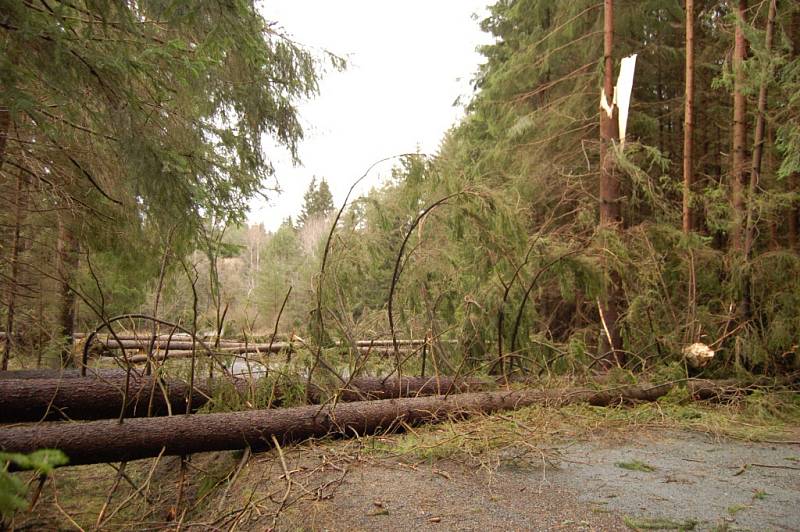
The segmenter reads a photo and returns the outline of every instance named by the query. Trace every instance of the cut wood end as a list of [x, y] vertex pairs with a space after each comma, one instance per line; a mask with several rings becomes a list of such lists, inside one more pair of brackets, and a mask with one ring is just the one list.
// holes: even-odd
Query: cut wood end
[[715, 352], [708, 345], [698, 342], [686, 347], [683, 351], [684, 357], [692, 368], [703, 368], [714, 358]]

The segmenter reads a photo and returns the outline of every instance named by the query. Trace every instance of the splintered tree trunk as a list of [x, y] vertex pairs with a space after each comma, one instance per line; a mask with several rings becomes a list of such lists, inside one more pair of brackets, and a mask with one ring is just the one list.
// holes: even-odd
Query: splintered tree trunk
[[685, 5], [686, 26], [685, 49], [686, 56], [685, 61], [685, 93], [684, 126], [683, 175], [683, 214], [682, 224], [683, 232], [687, 234], [695, 229], [695, 219], [692, 207], [692, 197], [694, 185], [694, 155], [693, 150], [694, 140], [694, 0], [686, 0]]
[[746, 145], [747, 135], [746, 96], [744, 92], [745, 76], [743, 65], [747, 51], [747, 46], [743, 29], [746, 20], [747, 0], [739, 0], [737, 10], [737, 21], [735, 30], [733, 63], [734, 75], [734, 86], [731, 181], [732, 223], [730, 234], [730, 243], [733, 250], [744, 251], [743, 224], [745, 217], [745, 207], [744, 188], [747, 180], [746, 171]]
[[[666, 384], [649, 388], [629, 387], [603, 391], [583, 389], [564, 390], [483, 392], [421, 398], [394, 399], [242, 412], [131, 419], [121, 423], [111, 420], [76, 423], [55, 422], [9, 427], [0, 432], [0, 450], [7, 452], [29, 452], [45, 448], [61, 449], [68, 457], [71, 465], [126, 461], [164, 455], [185, 455], [200, 452], [231, 450], [248, 447], [259, 450], [271, 447], [272, 436], [284, 444], [313, 437], [363, 435], [452, 418], [461, 418], [474, 414], [516, 409], [534, 404], [556, 406], [583, 401], [596, 406], [616, 404], [626, 400], [653, 401], [669, 392], [674, 385]], [[712, 384], [699, 382], [690, 387], [695, 396], [702, 398], [725, 392]]]
[[[12, 378], [0, 378], [0, 423], [35, 421], [46, 419], [105, 419], [118, 417], [122, 410], [123, 396], [127, 397], [124, 417], [164, 416], [170, 413], [185, 413], [189, 392], [189, 384], [180, 380], [158, 380], [151, 376], [132, 371], [128, 381], [123, 370], [104, 370], [94, 377], [80, 378], [80, 371], [66, 370], [62, 373], [30, 370], [8, 372]], [[424, 396], [484, 390], [496, 387], [493, 381], [471, 379], [403, 377], [401, 381], [396, 378], [385, 380], [374, 377], [360, 377], [352, 380], [345, 389], [330, 391], [314, 386], [307, 396], [312, 403], [324, 403], [338, 391], [338, 400], [347, 402], [391, 398]], [[215, 391], [231, 385], [245, 396], [250, 390], [250, 382], [244, 379], [198, 382], [193, 389], [191, 406], [195, 410], [204, 406]], [[266, 387], [266, 391], [272, 391], [270, 382], [256, 380], [251, 384], [258, 389]], [[276, 400], [280, 401], [284, 391], [277, 387], [275, 391]]]
[[78, 267], [78, 254], [79, 250], [77, 241], [64, 220], [59, 220], [58, 251], [59, 271], [60, 283], [59, 320], [60, 334], [63, 342], [61, 352], [61, 367], [74, 366], [72, 349], [76, 306], [76, 296], [71, 285]]
[[[613, 110], [610, 116], [606, 109], [600, 109], [600, 225], [603, 230], [619, 230], [622, 223], [620, 205], [620, 181], [615, 169], [614, 158], [609, 154], [609, 150], [618, 134], [617, 116]], [[601, 347], [604, 365], [608, 367], [623, 363], [622, 340], [618, 324], [622, 297], [621, 290], [621, 280], [616, 272], [611, 270], [608, 275], [608, 281], [604, 298], [600, 303], [601, 333]], [[614, 92], [613, 73], [613, 38], [614, 32], [613, 9], [613, 0], [604, 0], [604, 92], [610, 106]]]
[[[800, 222], [800, 201], [793, 200], [789, 208], [787, 233], [789, 248], [799, 251], [800, 238], [798, 236], [798, 225]], [[790, 26], [790, 31], [792, 43], [792, 57], [794, 61], [800, 56], [800, 9], [795, 9], [792, 15]], [[789, 178], [789, 191], [796, 194], [800, 192], [800, 173], [795, 172]]]
[[15, 337], [14, 326], [16, 303], [16, 295], [19, 288], [19, 268], [20, 264], [19, 257], [21, 249], [21, 231], [24, 194], [24, 179], [21, 171], [17, 177], [14, 202], [14, 229], [10, 262], [10, 277], [8, 281], [6, 327], [6, 336], [0, 365], [0, 369], [4, 371], [8, 369], [8, 364]]

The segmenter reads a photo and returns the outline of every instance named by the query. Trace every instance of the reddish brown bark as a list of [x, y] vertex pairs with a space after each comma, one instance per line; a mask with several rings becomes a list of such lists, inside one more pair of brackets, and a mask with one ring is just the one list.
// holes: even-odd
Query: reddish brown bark
[[734, 90], [732, 144], [731, 183], [732, 221], [730, 233], [730, 244], [734, 250], [744, 251], [743, 227], [745, 216], [745, 207], [744, 188], [747, 181], [746, 152], [747, 133], [746, 96], [744, 92], [745, 76], [743, 65], [747, 52], [747, 45], [742, 27], [746, 21], [747, 0], [739, 0], [737, 8], [737, 20], [735, 29], [733, 62], [734, 76]]
[[685, 0], [686, 29], [685, 42], [685, 79], [684, 124], [683, 175], [683, 202], [682, 223], [683, 233], [689, 233], [695, 229], [695, 217], [692, 206], [692, 197], [695, 179], [694, 172], [694, 61], [694, 0]]

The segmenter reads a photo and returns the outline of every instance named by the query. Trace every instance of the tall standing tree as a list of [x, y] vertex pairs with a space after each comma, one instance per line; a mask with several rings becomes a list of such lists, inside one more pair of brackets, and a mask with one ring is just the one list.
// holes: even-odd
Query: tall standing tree
[[310, 220], [322, 218], [327, 216], [334, 211], [333, 197], [328, 184], [324, 178], [317, 184], [317, 177], [313, 177], [304, 195], [304, 202], [298, 217], [298, 223], [301, 227], [306, 225]]
[[744, 26], [746, 22], [747, 0], [738, 0], [736, 16], [734, 39], [733, 66], [734, 81], [731, 176], [730, 180], [732, 211], [732, 220], [729, 234], [731, 247], [737, 251], [744, 251], [744, 240], [743, 227], [745, 219], [745, 185], [747, 181], [747, 166], [746, 162], [747, 152], [747, 120], [746, 81], [744, 64], [747, 53], [747, 45], [744, 33]]
[[[613, 153], [614, 140], [619, 136], [616, 107], [613, 103], [614, 85], [614, 68], [613, 55], [614, 33], [614, 7], [613, 0], [604, 0], [603, 59], [604, 69], [603, 92], [604, 100], [600, 110], [600, 228], [604, 231], [618, 231], [622, 224], [620, 204], [620, 179], [616, 171]], [[620, 279], [613, 269], [607, 267], [609, 280], [604, 298], [600, 305], [602, 333], [601, 349], [605, 365], [622, 363], [623, 357], [623, 345], [619, 326], [621, 295]]]
[[788, 244], [791, 249], [800, 251], [800, 185], [800, 155], [791, 156], [792, 152], [800, 148], [800, 125], [796, 124], [800, 116], [800, 96], [797, 91], [800, 87], [800, 7], [795, 5], [789, 15], [788, 34], [790, 41], [790, 55], [781, 75], [787, 81], [786, 86], [785, 99], [794, 104], [787, 107], [792, 108], [796, 111], [787, 115], [788, 120], [779, 128], [779, 137], [786, 156], [784, 160], [785, 167], [781, 168], [779, 172], [787, 181], [787, 189], [795, 196], [790, 200], [787, 215], [787, 224]]
[[684, 115], [683, 172], [683, 189], [682, 226], [684, 233], [688, 233], [695, 229], [695, 222], [692, 201], [693, 190], [695, 178], [694, 173], [694, 72], [695, 68], [694, 53], [695, 44], [694, 29], [695, 14], [694, 9], [694, 0], [685, 0], [685, 80]]
[[[40, 245], [58, 249], [63, 269], [43, 273], [62, 278], [61, 329], [69, 334], [75, 293], [70, 289], [78, 262], [75, 250], [123, 253], [135, 235], [162, 233], [178, 223], [178, 240], [192, 242], [206, 218], [241, 221], [250, 198], [261, 191], [273, 172], [264, 142], [268, 136], [287, 148], [296, 160], [296, 144], [303, 134], [295, 106], [298, 99], [317, 93], [320, 59], [281, 34], [257, 9], [254, 0], [204, 2], [87, 0], [61, 2], [0, 0], [0, 171], [7, 180], [10, 172], [22, 172], [31, 184], [31, 203], [43, 213], [41, 224], [49, 229], [37, 240]], [[343, 66], [339, 59], [329, 56], [335, 68]]]

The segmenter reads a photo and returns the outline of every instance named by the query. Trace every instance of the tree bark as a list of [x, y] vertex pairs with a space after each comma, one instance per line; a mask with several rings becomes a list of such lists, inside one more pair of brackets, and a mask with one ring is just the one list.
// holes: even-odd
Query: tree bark
[[[756, 120], [756, 126], [747, 200], [747, 217], [745, 243], [745, 256], [749, 258], [752, 249], [754, 238], [755, 213], [754, 206], [757, 189], [760, 179], [765, 140], [768, 85], [772, 70], [768, 57], [768, 63], [763, 66], [757, 106], [758, 112]], [[765, 50], [767, 54], [771, 54], [773, 43], [777, 8], [776, 0], [770, 0], [768, 14], [765, 42]]]
[[[42, 379], [60, 379], [83, 378], [96, 378], [105, 379], [122, 376], [127, 373], [124, 369], [97, 369], [89, 368], [88, 377], [81, 375], [81, 369], [37, 369], [11, 370], [4, 372], [0, 372], [0, 380]], [[138, 374], [138, 370], [132, 370]]]
[[733, 250], [744, 251], [743, 226], [745, 211], [744, 186], [747, 181], [746, 156], [747, 125], [746, 108], [744, 61], [747, 53], [747, 45], [744, 35], [743, 26], [746, 20], [747, 0], [739, 0], [737, 10], [737, 18], [735, 30], [733, 63], [734, 79], [733, 123], [732, 140], [731, 189], [732, 215], [732, 221], [730, 233], [730, 243]]
[[[613, 0], [604, 0], [604, 94], [612, 110], [610, 114], [606, 109], [600, 108], [600, 229], [607, 231], [618, 231], [622, 223], [620, 204], [620, 181], [615, 169], [615, 162], [609, 151], [618, 135], [616, 108], [612, 103], [614, 90], [613, 40], [614, 40]], [[601, 351], [603, 364], [607, 367], [622, 364], [624, 360], [623, 346], [619, 326], [620, 308], [622, 301], [621, 280], [616, 272], [608, 268], [608, 280], [604, 297], [599, 306], [601, 322]]]
[[[286, 342], [274, 342], [270, 349], [270, 344], [221, 343], [218, 348], [211, 347], [214, 352], [238, 353], [261, 351], [266, 352], [279, 352], [285, 349], [291, 349], [293, 344]], [[148, 349], [150, 344], [150, 339], [141, 338], [137, 340], [122, 340], [118, 342], [112, 339], [105, 340], [98, 343], [109, 349], [144, 350]], [[168, 341], [156, 340], [152, 349], [163, 351], [169, 348], [170, 351], [192, 351], [193, 345], [191, 341]], [[197, 354], [202, 355], [208, 352], [198, 343], [195, 344]]]
[[[238, 341], [220, 340], [218, 350], [232, 352], [250, 352], [261, 351], [278, 352], [287, 349], [292, 349], [295, 344], [291, 342], [255, 343], [247, 343]], [[148, 349], [152, 338], [142, 336], [136, 337], [128, 335], [118, 335], [119, 341], [109, 336], [95, 337], [92, 342], [96, 342], [110, 349]], [[182, 338], [171, 338], [161, 335], [155, 340], [154, 349], [187, 350], [192, 350], [192, 343], [190, 339]], [[358, 349], [363, 352], [371, 348], [373, 352], [379, 351], [383, 348], [392, 347], [392, 340], [380, 340], [378, 341], [359, 341], [355, 342]], [[409, 350], [421, 346], [426, 342], [423, 340], [402, 340], [397, 342], [402, 350]], [[196, 344], [198, 353], [202, 353], [203, 349], [201, 345]], [[74, 334], [75, 339], [86, 337], [79, 333]], [[346, 347], [350, 344], [337, 342], [339, 346]]]
[[14, 201], [14, 229], [10, 261], [10, 270], [9, 287], [7, 293], [6, 335], [0, 366], [0, 370], [4, 371], [8, 369], [8, 364], [15, 337], [14, 333], [16, 302], [16, 295], [19, 288], [19, 268], [20, 264], [19, 257], [21, 250], [21, 229], [23, 214], [23, 207], [25, 191], [25, 181], [21, 171], [17, 177]]
[[[788, 210], [788, 224], [787, 231], [788, 247], [793, 250], [800, 251], [800, 238], [798, 235], [800, 220], [800, 201], [796, 200], [792, 201]], [[800, 10], [795, 9], [790, 23], [790, 32], [792, 44], [792, 59], [796, 61], [800, 55]], [[796, 172], [789, 176], [789, 192], [796, 194], [800, 194], [800, 173]]]
[[751, 277], [749, 267], [755, 235], [755, 205], [757, 190], [760, 179], [765, 139], [768, 83], [771, 78], [772, 69], [770, 63], [774, 34], [776, 13], [777, 9], [776, 0], [770, 0], [769, 4], [765, 42], [765, 49], [767, 56], [767, 63], [763, 66], [757, 106], [758, 112], [756, 120], [756, 127], [746, 203], [746, 217], [744, 251], [744, 259], [747, 265], [743, 279], [742, 311], [745, 317], [749, 319], [751, 315], [752, 299]]
[[9, 109], [6, 107], [0, 107], [0, 170], [2, 170], [3, 162], [4, 164], [7, 146], [7, 142], [11, 125], [11, 118]]
[[[102, 419], [117, 418], [121, 413], [126, 382], [125, 373], [121, 372], [99, 378], [0, 379], [0, 423], [36, 421], [46, 419]], [[132, 371], [127, 394], [125, 417], [146, 417], [152, 394], [153, 415], [166, 415], [170, 410], [175, 413], [183, 412], [190, 388], [184, 381], [163, 381], [166, 397], [155, 378], [151, 376], [142, 376]], [[206, 403], [213, 387], [201, 382], [194, 388], [193, 403], [198, 408]]]
[[[64, 375], [42, 379], [42, 372], [32, 374], [33, 378], [23, 373], [23, 378], [0, 378], [0, 423], [35, 421], [46, 419], [59, 419], [86, 420], [116, 418], [121, 413], [127, 374], [121, 370], [106, 370], [94, 377], [79, 378], [79, 371], [65, 370]], [[312, 403], [323, 403], [338, 392], [338, 400], [347, 402], [390, 398], [424, 396], [482, 390], [495, 387], [495, 383], [488, 380], [470, 379], [405, 377], [400, 381], [395, 378], [385, 380], [375, 377], [353, 378], [346, 389], [327, 390], [314, 385], [307, 396]], [[166, 395], [154, 377], [131, 371], [126, 404], [125, 417], [146, 417], [152, 397], [152, 416], [164, 416], [170, 412], [181, 413], [185, 412], [190, 384], [180, 380], [162, 380]], [[192, 407], [194, 411], [205, 405], [217, 389], [232, 384], [244, 396], [250, 391], [250, 382], [245, 379], [207, 381], [196, 383], [192, 397]], [[269, 382], [255, 380], [254, 387], [271, 386]], [[285, 394], [279, 387], [275, 392], [277, 401]]]
[[65, 220], [59, 220], [59, 230], [57, 250], [58, 254], [58, 265], [60, 281], [59, 322], [60, 335], [63, 342], [60, 355], [62, 368], [74, 366], [73, 353], [73, 339], [76, 305], [76, 296], [71, 287], [73, 281], [78, 268], [78, 244]]
[[[73, 423], [56, 422], [10, 427], [0, 431], [0, 451], [26, 453], [45, 448], [61, 449], [69, 458], [69, 465], [127, 461], [164, 455], [185, 455], [200, 452], [231, 450], [250, 447], [254, 450], [269, 448], [273, 436], [284, 444], [313, 437], [365, 435], [443, 419], [462, 418], [474, 414], [516, 409], [535, 404], [553, 406], [582, 402], [600, 406], [629, 401], [652, 401], [672, 390], [672, 383], [650, 388], [629, 387], [603, 391], [580, 389], [506, 391], [460, 394], [419, 398], [391, 399], [320, 406], [308, 406], [243, 412], [133, 419], [120, 423], [114, 420]], [[699, 386], [703, 393], [715, 392], [713, 384], [704, 389]]]
[[683, 232], [687, 234], [695, 229], [695, 218], [692, 206], [692, 198], [695, 179], [694, 172], [694, 52], [694, 0], [685, 0], [686, 27], [685, 44], [685, 92], [683, 168], [683, 214], [682, 224]]

